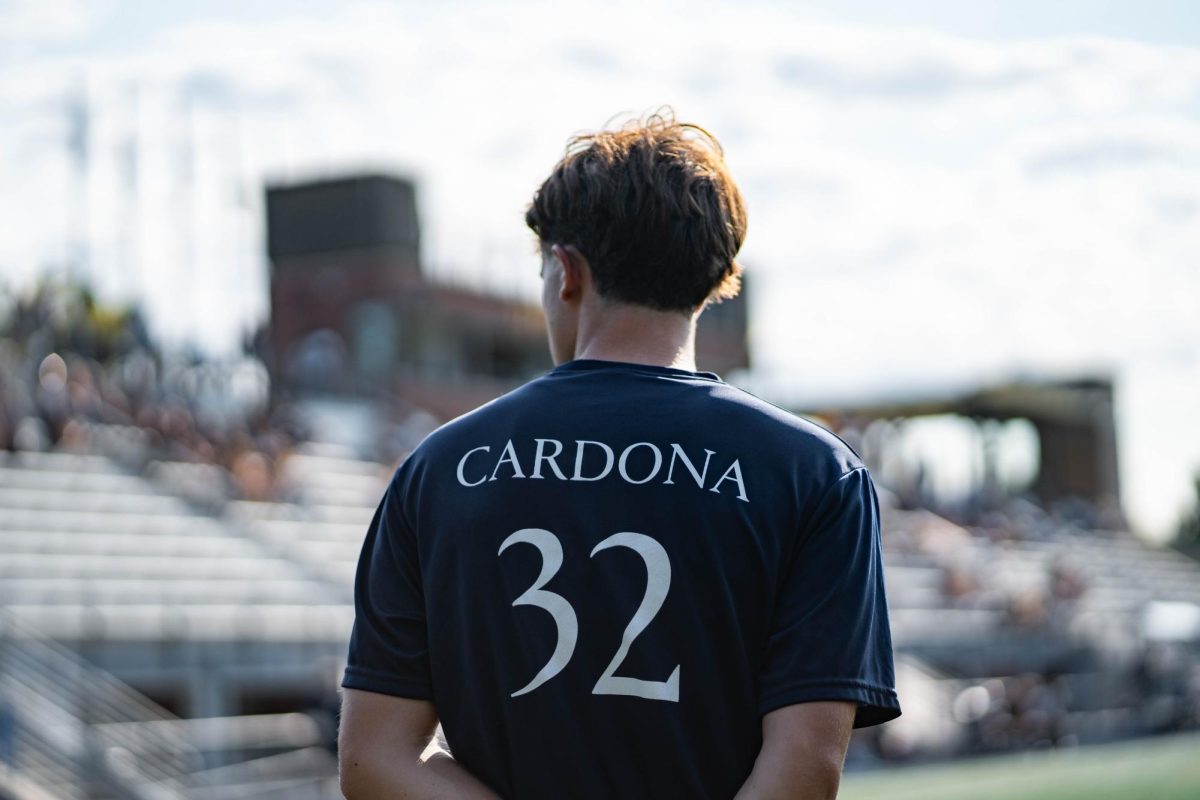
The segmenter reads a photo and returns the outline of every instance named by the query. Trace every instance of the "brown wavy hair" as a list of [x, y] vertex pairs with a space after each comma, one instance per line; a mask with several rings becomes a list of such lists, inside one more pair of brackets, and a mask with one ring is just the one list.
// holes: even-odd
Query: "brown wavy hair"
[[543, 255], [552, 244], [572, 245], [587, 259], [599, 296], [663, 310], [691, 312], [703, 304], [729, 299], [739, 293], [742, 268], [734, 258], [744, 242], [747, 222], [743, 199], [725, 164], [723, 149], [715, 137], [699, 125], [676, 122], [672, 108], [665, 106], [643, 118], [630, 120], [618, 129], [578, 134], [570, 138], [565, 154], [533, 196], [524, 219], [535, 233]]

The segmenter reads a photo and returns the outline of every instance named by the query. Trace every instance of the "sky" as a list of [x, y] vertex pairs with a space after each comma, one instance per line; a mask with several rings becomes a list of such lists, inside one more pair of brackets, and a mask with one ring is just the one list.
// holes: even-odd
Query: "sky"
[[[48, 268], [72, 264], [108, 297], [142, 300], [155, 330], [169, 342], [197, 341], [212, 354], [228, 353], [267, 312], [262, 186], [366, 168], [412, 176], [418, 183], [426, 265], [437, 277], [535, 301], [539, 270], [522, 220], [524, 207], [572, 134], [665, 104], [716, 134], [748, 205], [749, 231], [740, 259], [746, 268], [754, 369], [742, 382], [778, 401], [795, 404], [953, 391], [1018, 376], [1112, 375], [1116, 381], [1123, 500], [1139, 532], [1161, 539], [1191, 499], [1189, 474], [1200, 468], [1200, 13], [1187, 2], [642, 2], [589, 3], [131, 2], [120, 0], [0, 0], [0, 211], [12, 224], [0, 238], [0, 280], [20, 287]], [[87, 149], [86, 180], [69, 147]], [[70, 114], [87, 105], [86, 137]]]

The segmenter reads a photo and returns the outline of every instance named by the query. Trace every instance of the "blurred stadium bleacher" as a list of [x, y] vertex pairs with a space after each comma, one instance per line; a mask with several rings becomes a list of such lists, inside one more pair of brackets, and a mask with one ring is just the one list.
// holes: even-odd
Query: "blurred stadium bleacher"
[[[73, 294], [59, 299], [51, 292], [19, 310], [0, 344], [0, 798], [337, 798], [335, 746], [338, 683], [353, 617], [353, 572], [369, 521], [395, 465], [437, 420], [408, 404], [399, 416], [381, 413], [370, 396], [294, 403], [261, 391], [262, 369], [243, 364], [170, 363], [152, 351], [129, 320], [106, 335]], [[1153, 547], [1077, 504], [1055, 507], [1024, 494], [999, 498], [971, 520], [958, 519], [879, 481], [887, 584], [903, 717], [855, 735], [847, 765], [850, 770], [1035, 748], [1063, 748], [1200, 728], [1200, 565], [1176, 551]], [[359, 435], [317, 441], [311, 432], [335, 430], [340, 408]], [[1110, 471], [1090, 475], [1086, 458], [1076, 478], [1104, 488]], [[1076, 440], [1061, 434], [1064, 453]]]

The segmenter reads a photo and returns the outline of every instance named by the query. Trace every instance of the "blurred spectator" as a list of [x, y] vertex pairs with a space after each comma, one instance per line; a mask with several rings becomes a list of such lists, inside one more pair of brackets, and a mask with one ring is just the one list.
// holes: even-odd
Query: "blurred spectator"
[[235, 375], [195, 359], [169, 362], [152, 344], [137, 310], [100, 306], [85, 288], [47, 280], [26, 296], [6, 304], [11, 313], [0, 320], [0, 448], [35, 451], [57, 448], [75, 451], [102, 451], [142, 467], [152, 460], [188, 461], [218, 466], [228, 471], [230, 486], [236, 496], [258, 500], [278, 499], [283, 487], [278, 483], [279, 465], [302, 433], [286, 406], [215, 407], [212, 397], [227, 401]]
[[951, 605], [962, 607], [967, 605], [977, 596], [980, 589], [980, 583], [973, 571], [963, 565], [952, 565], [944, 568], [941, 589], [943, 595]]
[[1016, 594], [1010, 599], [1008, 607], [1008, 622], [1015, 627], [1027, 629], [1040, 628], [1046, 625], [1049, 619], [1049, 609], [1045, 593], [1039, 589], [1027, 589]]

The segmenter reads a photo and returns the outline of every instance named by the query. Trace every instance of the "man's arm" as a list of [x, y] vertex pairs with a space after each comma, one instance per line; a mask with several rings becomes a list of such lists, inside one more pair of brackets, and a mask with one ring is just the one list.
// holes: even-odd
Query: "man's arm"
[[341, 790], [348, 800], [419, 800], [451, 797], [466, 800], [499, 800], [495, 794], [444, 751], [431, 744], [437, 721], [436, 710], [431, 702], [347, 688], [343, 690], [338, 749]]
[[816, 701], [783, 706], [763, 716], [763, 743], [751, 773], [734, 800], [831, 800], [836, 797], [856, 710], [856, 703], [841, 701]]

